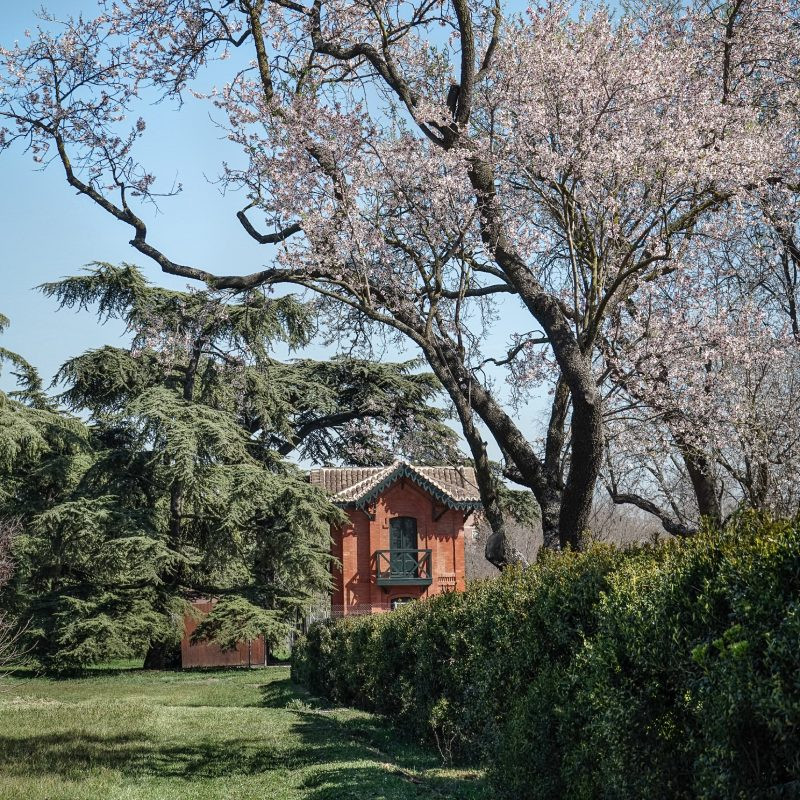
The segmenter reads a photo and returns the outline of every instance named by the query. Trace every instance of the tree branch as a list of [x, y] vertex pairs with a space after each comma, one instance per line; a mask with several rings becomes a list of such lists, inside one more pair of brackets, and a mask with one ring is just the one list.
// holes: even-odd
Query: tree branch
[[657, 517], [661, 522], [665, 530], [672, 535], [681, 538], [687, 538], [696, 534], [698, 530], [677, 521], [651, 501], [638, 495], [630, 493], [619, 493], [612, 486], [606, 485], [609, 495], [614, 503], [618, 505], [628, 504], [633, 505]]
[[269, 234], [262, 234], [257, 231], [246, 216], [245, 210], [237, 211], [237, 217], [247, 233], [255, 240], [261, 244], [275, 244], [284, 241], [302, 230], [302, 225], [299, 223], [294, 223], [279, 231]]

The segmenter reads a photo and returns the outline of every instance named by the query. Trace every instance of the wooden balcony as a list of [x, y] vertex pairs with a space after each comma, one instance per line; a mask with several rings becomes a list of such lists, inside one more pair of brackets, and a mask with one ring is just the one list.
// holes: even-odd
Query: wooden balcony
[[404, 585], [409, 586], [428, 586], [432, 583], [431, 560], [431, 549], [396, 549], [376, 551], [376, 568], [377, 584], [384, 587]]

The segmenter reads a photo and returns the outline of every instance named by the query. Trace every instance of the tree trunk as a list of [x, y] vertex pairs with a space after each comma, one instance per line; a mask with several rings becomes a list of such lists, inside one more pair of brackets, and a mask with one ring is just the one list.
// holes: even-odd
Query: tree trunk
[[150, 645], [144, 659], [144, 669], [161, 670], [169, 670], [180, 669], [182, 665], [180, 642], [170, 637], [170, 639], [151, 641]]
[[683, 455], [685, 464], [693, 487], [700, 516], [707, 519], [712, 525], [719, 526], [722, 522], [722, 514], [715, 479], [711, 462], [704, 454], [693, 451], [684, 451]]
[[541, 512], [541, 519], [543, 538], [543, 547], [549, 550], [559, 550], [561, 545], [560, 532], [560, 522], [563, 493], [554, 488], [548, 487], [541, 495], [536, 495]]
[[542, 325], [560, 370], [560, 378], [569, 390], [572, 403], [572, 429], [570, 467], [564, 489], [559, 520], [559, 542], [562, 547], [578, 548], [590, 515], [595, 485], [601, 467], [603, 451], [603, 423], [601, 409], [601, 398], [592, 369], [591, 354], [582, 352], [580, 343], [560, 301], [548, 292], [534, 276], [509, 241], [496, 191], [496, 182], [492, 165], [475, 158], [468, 171], [480, 213], [482, 239], [532, 315]]
[[474, 410], [464, 392], [464, 386], [469, 387], [474, 382], [459, 360], [449, 359], [441, 348], [436, 348], [431, 341], [420, 341], [422, 348], [430, 365], [453, 401], [466, 439], [471, 451], [484, 512], [492, 530], [485, 547], [485, 558], [500, 570], [512, 564], [526, 563], [523, 556], [508, 540], [503, 514], [499, 502], [497, 490], [497, 478], [493, 475], [484, 440], [474, 423]]
[[559, 539], [562, 547], [580, 548], [582, 535], [587, 529], [592, 507], [594, 492], [602, 461], [603, 441], [603, 423], [599, 396], [595, 391], [595, 396], [588, 398], [573, 395], [572, 430], [572, 444], [570, 456], [570, 466], [561, 501], [561, 509], [559, 523]]
[[536, 495], [542, 514], [543, 546], [551, 550], [558, 550], [561, 546], [561, 512], [564, 494], [564, 488], [562, 478], [563, 454], [566, 437], [566, 427], [570, 402], [569, 386], [561, 375], [555, 387], [548, 426], [545, 447], [544, 471], [546, 478], [543, 486]]

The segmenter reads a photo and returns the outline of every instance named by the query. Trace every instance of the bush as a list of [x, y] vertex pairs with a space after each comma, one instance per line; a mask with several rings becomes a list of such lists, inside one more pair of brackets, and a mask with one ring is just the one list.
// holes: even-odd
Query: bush
[[463, 593], [444, 595], [384, 615], [337, 620], [314, 626], [293, 652], [293, 679], [331, 700], [386, 714], [411, 736], [436, 742], [443, 757], [486, 762], [497, 798], [762, 798], [800, 796], [800, 525], [742, 513], [722, 532], [707, 531], [692, 540], [621, 550], [597, 547], [585, 553], [546, 554], [527, 571], [509, 570], [498, 579], [476, 584]]

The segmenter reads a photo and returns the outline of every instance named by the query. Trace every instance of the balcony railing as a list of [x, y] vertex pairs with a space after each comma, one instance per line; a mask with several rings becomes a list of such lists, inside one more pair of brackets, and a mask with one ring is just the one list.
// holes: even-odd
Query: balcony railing
[[376, 552], [376, 563], [377, 585], [382, 586], [408, 585], [421, 586], [427, 586], [432, 584], [431, 561], [431, 549], [396, 549], [392, 550], [380, 550]]

